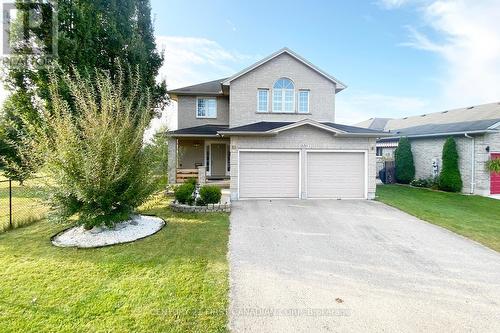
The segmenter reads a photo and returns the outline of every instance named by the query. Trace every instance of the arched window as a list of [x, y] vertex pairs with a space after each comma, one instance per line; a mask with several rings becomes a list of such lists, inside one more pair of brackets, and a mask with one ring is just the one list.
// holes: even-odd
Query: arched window
[[286, 78], [281, 78], [277, 80], [273, 86], [273, 112], [280, 112], [295, 113], [295, 101], [294, 84], [290, 79]]

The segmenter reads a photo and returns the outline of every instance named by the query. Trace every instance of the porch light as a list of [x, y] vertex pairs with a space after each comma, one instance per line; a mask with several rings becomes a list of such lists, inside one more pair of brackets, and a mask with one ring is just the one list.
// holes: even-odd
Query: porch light
[[489, 152], [490, 150], [490, 146], [486, 146], [485, 150], [487, 151], [485, 152]]

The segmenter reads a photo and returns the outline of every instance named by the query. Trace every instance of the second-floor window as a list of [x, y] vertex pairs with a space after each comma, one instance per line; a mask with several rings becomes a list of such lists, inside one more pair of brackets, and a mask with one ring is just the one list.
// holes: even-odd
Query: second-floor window
[[307, 90], [299, 90], [298, 97], [298, 112], [301, 113], [309, 113], [309, 91]]
[[257, 112], [268, 112], [268, 90], [266, 89], [258, 89], [258, 99]]
[[204, 97], [199, 97], [197, 98], [196, 107], [196, 117], [199, 118], [216, 118], [217, 116], [217, 105], [216, 98]]
[[281, 78], [274, 83], [273, 90], [273, 105], [272, 112], [295, 113], [295, 97], [294, 86], [293, 82], [289, 79], [285, 78]]

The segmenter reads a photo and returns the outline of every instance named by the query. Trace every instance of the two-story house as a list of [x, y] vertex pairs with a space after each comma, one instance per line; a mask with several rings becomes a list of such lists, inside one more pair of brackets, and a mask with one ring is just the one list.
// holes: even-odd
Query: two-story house
[[343, 125], [335, 123], [335, 95], [347, 87], [343, 83], [287, 48], [284, 48], [230, 77], [169, 91], [170, 97], [178, 103], [178, 130], [170, 132], [169, 147], [169, 181], [174, 184], [183, 170], [199, 170], [203, 180], [230, 178], [231, 199], [266, 198], [298, 198], [302, 199], [323, 198], [374, 198], [376, 188], [375, 171], [376, 166], [375, 149], [376, 139], [386, 134], [381, 131]]

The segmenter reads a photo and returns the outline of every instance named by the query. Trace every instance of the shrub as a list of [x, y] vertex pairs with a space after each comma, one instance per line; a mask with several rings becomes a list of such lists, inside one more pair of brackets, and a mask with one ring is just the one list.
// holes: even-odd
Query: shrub
[[486, 169], [491, 172], [494, 173], [500, 173], [500, 158], [495, 158], [497, 159], [491, 159], [486, 162]]
[[411, 145], [407, 137], [400, 138], [398, 146], [395, 151], [395, 175], [397, 183], [407, 184], [411, 182], [414, 178], [415, 174], [415, 169], [413, 157], [411, 149]]
[[192, 204], [194, 199], [193, 197], [193, 193], [195, 189], [195, 186], [191, 183], [186, 182], [179, 186], [175, 189], [174, 196], [177, 201], [182, 204]]
[[453, 192], [457, 192], [461, 191], [462, 187], [462, 181], [458, 163], [459, 157], [455, 141], [453, 137], [449, 137], [445, 142], [443, 147], [442, 158], [442, 167], [439, 178], [439, 189], [445, 191]]
[[200, 197], [202, 201], [206, 204], [215, 204], [220, 202], [221, 196], [221, 190], [219, 187], [215, 186], [206, 185], [201, 187], [200, 192]]
[[434, 178], [430, 177], [431, 178], [425, 178], [415, 179], [410, 182], [410, 185], [415, 187], [432, 188], [436, 188], [437, 182], [438, 181]]
[[[26, 147], [21, 156], [35, 154], [39, 157], [43, 167], [52, 180], [49, 184], [51, 196], [50, 200], [56, 217], [66, 219], [73, 216], [78, 218], [77, 222], [84, 225], [87, 229], [104, 224], [109, 226], [118, 221], [128, 219], [136, 207], [144, 202], [154, 189], [150, 168], [142, 148], [144, 132], [149, 123], [151, 110], [149, 94], [140, 90], [140, 79], [136, 73], [128, 73], [132, 78], [132, 85], [125, 90], [122, 72], [118, 73], [114, 81], [105, 71], [97, 71], [94, 79], [75, 73], [73, 77], [66, 75], [59, 78], [52, 71], [50, 89], [52, 108], [43, 110], [40, 115], [41, 119], [40, 126], [32, 126], [28, 128], [29, 133], [24, 141]], [[60, 94], [63, 85], [71, 97], [72, 107]]]
[[193, 185], [194, 186], [198, 185], [197, 184], [197, 178], [195, 177], [190, 177], [186, 179], [185, 182], [185, 183], [189, 183]]

